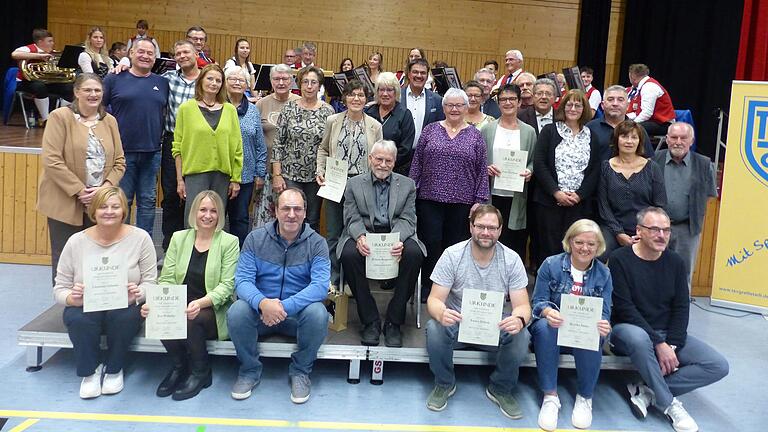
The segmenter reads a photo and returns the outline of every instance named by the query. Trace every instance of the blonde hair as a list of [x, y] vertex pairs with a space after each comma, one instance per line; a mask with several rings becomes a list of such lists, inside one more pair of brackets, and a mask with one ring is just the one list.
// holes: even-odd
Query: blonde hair
[[602, 255], [605, 251], [606, 247], [604, 238], [601, 230], [597, 223], [589, 219], [580, 219], [576, 221], [568, 228], [562, 241], [563, 250], [567, 253], [572, 253], [572, 249], [570, 243], [573, 237], [585, 233], [594, 233], [599, 244], [596, 252], [596, 256]]
[[123, 213], [123, 222], [128, 214], [128, 206], [127, 199], [122, 189], [116, 186], [101, 187], [96, 193], [93, 198], [90, 205], [87, 208], [87, 215], [91, 221], [96, 222], [95, 215], [96, 210], [105, 204], [112, 197], [117, 196]]
[[[86, 38], [84, 43], [85, 51], [97, 65], [101, 63], [107, 63], [106, 59], [110, 58], [109, 57], [109, 52], [106, 46], [106, 37], [104, 32], [99, 26], [93, 26], [89, 31]], [[97, 31], [101, 33], [104, 39], [104, 43], [100, 50], [96, 50], [91, 44], [91, 38], [93, 34]]]
[[399, 81], [394, 73], [390, 72], [381, 72], [378, 76], [376, 80], [374, 92], [375, 92], [375, 98], [378, 104], [378, 91], [380, 87], [392, 87], [395, 92], [395, 98], [396, 102], [400, 102], [401, 90]]
[[188, 218], [188, 225], [196, 230], [198, 229], [197, 224], [197, 213], [201, 205], [203, 199], [207, 198], [211, 200], [216, 208], [217, 209], [218, 219], [215, 231], [220, 231], [223, 229], [225, 222], [225, 210], [222, 198], [220, 196], [217, 192], [210, 190], [204, 190], [196, 195], [190, 207], [190, 210]]

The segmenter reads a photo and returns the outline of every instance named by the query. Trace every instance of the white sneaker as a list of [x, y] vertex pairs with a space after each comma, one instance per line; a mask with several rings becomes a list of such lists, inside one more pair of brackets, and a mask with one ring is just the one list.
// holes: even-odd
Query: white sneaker
[[587, 399], [577, 394], [572, 414], [572, 425], [576, 428], [583, 429], [587, 429], [591, 426], [592, 418], [592, 399]]
[[102, 394], [106, 395], [117, 394], [124, 388], [123, 372], [121, 369], [118, 373], [114, 374], [110, 374], [106, 373], [103, 380], [101, 391]]
[[540, 428], [546, 431], [554, 431], [557, 427], [559, 410], [561, 406], [558, 395], [545, 395], [542, 404], [538, 418], [538, 424]]
[[698, 432], [698, 426], [694, 420], [684, 408], [681, 402], [674, 397], [669, 407], [663, 412], [672, 422], [673, 429], [678, 432]]
[[631, 383], [626, 385], [630, 395], [630, 406], [633, 412], [637, 417], [643, 419], [647, 417], [648, 409], [655, 401], [655, 392], [643, 383]]
[[80, 386], [79, 395], [82, 399], [89, 399], [99, 397], [102, 393], [101, 381], [103, 369], [103, 365], [100, 364], [96, 369], [92, 375], [83, 378]]

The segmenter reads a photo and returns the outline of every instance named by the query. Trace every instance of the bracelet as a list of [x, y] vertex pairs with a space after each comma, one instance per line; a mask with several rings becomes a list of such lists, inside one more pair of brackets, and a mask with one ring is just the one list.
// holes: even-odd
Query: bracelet
[[523, 317], [520, 316], [516, 316], [521, 322], [522, 323], [522, 327], [520, 328], [524, 328], [526, 327], [526, 323]]

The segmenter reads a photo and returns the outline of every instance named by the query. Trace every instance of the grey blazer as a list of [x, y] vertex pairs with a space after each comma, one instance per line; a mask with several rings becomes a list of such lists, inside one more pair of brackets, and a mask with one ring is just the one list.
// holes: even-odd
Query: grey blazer
[[[702, 231], [707, 202], [709, 197], [717, 197], [717, 191], [715, 181], [714, 167], [710, 159], [707, 157], [691, 151], [690, 153], [691, 169], [691, 190], [689, 196], [689, 229], [691, 235], [697, 235]], [[668, 160], [669, 149], [665, 149], [655, 153], [653, 159], [664, 171]]]
[[[375, 198], [371, 173], [365, 173], [349, 179], [344, 194], [344, 228], [339, 240], [336, 251], [337, 257], [340, 257], [345, 243], [350, 239], [356, 240], [359, 236], [373, 231]], [[417, 220], [415, 208], [416, 190], [414, 181], [408, 177], [392, 172], [389, 193], [389, 215], [391, 232], [399, 232], [401, 241], [411, 238], [418, 244], [424, 256], [428, 255], [425, 246], [418, 238], [416, 232]]]
[[[514, 192], [513, 199], [509, 215], [503, 215], [507, 220], [508, 227], [512, 230], [519, 230], [527, 228], [527, 198], [529, 186], [529, 182], [525, 183], [523, 192]], [[527, 169], [533, 172], [533, 161], [536, 142], [536, 132], [534, 128], [518, 119], [518, 127], [520, 131], [520, 149], [528, 152], [527, 161]], [[494, 120], [483, 126], [481, 133], [487, 146], [488, 164], [493, 164], [493, 145], [499, 120]], [[493, 184], [491, 180], [491, 194], [493, 194]]]

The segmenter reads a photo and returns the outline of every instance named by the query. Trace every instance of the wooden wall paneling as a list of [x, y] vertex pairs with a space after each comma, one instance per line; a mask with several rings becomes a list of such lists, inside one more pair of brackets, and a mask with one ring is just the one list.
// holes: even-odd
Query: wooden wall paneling
[[25, 190], [24, 194], [26, 200], [24, 210], [24, 250], [28, 252], [34, 252], [36, 249], [36, 230], [37, 214], [36, 210], [38, 169], [38, 161], [41, 157], [37, 155], [30, 157], [32, 155], [24, 155], [24, 161], [26, 170], [25, 179]]
[[16, 253], [23, 253], [25, 245], [24, 243], [25, 237], [24, 233], [25, 229], [25, 221], [26, 215], [24, 210], [27, 198], [25, 193], [27, 180], [26, 175], [26, 166], [25, 162], [26, 156], [23, 154], [15, 154], [14, 160], [16, 175], [14, 179], [13, 196], [14, 213], [13, 216], [14, 221], [12, 239], [13, 237], [13, 246], [12, 251]]
[[7, 201], [9, 195], [5, 188], [7, 182], [7, 178], [12, 178], [12, 175], [9, 177], [9, 172], [11, 168], [10, 164], [7, 162], [5, 153], [0, 153], [0, 192], [2, 192], [2, 197], [0, 197], [0, 253], [5, 252], [6, 248], [5, 233], [7, 228], [6, 224], [11, 220], [9, 210], [10, 210], [9, 205], [6, 201]]

